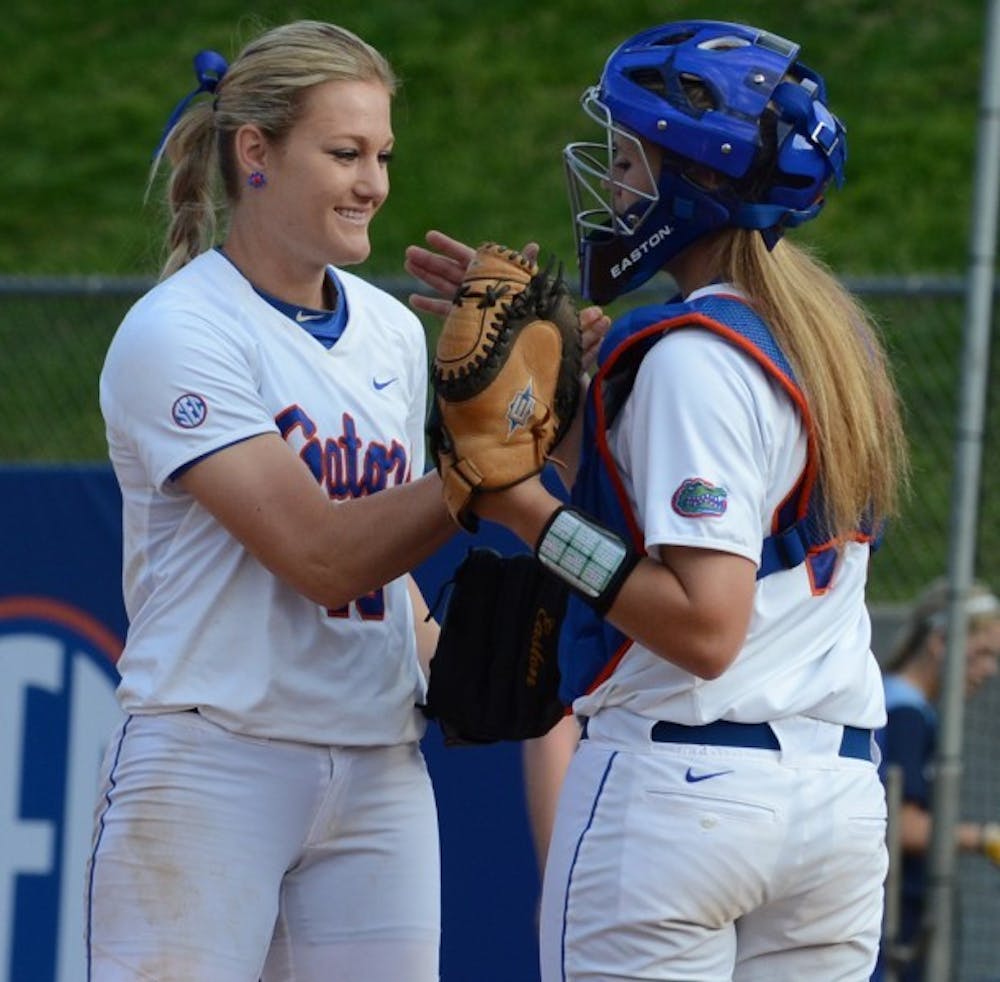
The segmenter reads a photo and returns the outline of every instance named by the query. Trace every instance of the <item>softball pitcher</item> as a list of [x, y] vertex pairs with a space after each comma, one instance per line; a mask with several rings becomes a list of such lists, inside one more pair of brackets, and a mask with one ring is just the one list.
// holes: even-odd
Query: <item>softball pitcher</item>
[[[543, 982], [867, 980], [878, 948], [886, 867], [885, 806], [872, 731], [886, 721], [880, 671], [872, 653], [864, 590], [872, 545], [905, 480], [906, 459], [897, 398], [880, 341], [861, 308], [827, 271], [783, 235], [820, 213], [828, 185], [844, 180], [845, 128], [828, 108], [825, 80], [799, 60], [799, 45], [762, 30], [719, 21], [684, 21], [652, 28], [618, 45], [581, 103], [602, 139], [565, 148], [584, 295], [605, 304], [666, 271], [678, 289], [676, 298], [633, 310], [611, 325], [589, 390], [580, 466], [567, 507], [534, 479], [473, 499], [477, 513], [510, 526], [573, 591], [559, 649], [564, 700], [582, 723], [583, 735], [566, 773], [546, 865], [541, 916], [541, 961]], [[432, 232], [428, 248], [411, 247], [407, 265], [433, 287], [462, 252]]]
[[[416, 639], [426, 608], [406, 572], [436, 549], [453, 531], [436, 473], [423, 478], [427, 359], [422, 325], [406, 307], [343, 268], [368, 258], [368, 226], [386, 199], [393, 140], [389, 109], [396, 82], [384, 57], [354, 35], [331, 25], [302, 20], [267, 32], [249, 44], [231, 65], [209, 51], [195, 58], [199, 87], [174, 111], [159, 154], [170, 160], [168, 258], [161, 281], [129, 311], [110, 346], [100, 381], [100, 399], [124, 510], [124, 594], [130, 622], [118, 692], [128, 718], [111, 740], [103, 768], [88, 883], [87, 950], [90, 979], [235, 982], [273, 979], [333, 982], [431, 982], [438, 978], [439, 896], [437, 816], [420, 745], [425, 684]], [[229, 210], [224, 240], [214, 249], [210, 188], [218, 178]]]

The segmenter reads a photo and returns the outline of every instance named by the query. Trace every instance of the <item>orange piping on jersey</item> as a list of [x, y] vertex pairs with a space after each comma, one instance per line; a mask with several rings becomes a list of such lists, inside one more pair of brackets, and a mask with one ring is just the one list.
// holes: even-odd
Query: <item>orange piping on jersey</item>
[[619, 648], [608, 661], [602, 670], [587, 689], [584, 695], [590, 695], [611, 676], [622, 659], [634, 642], [631, 638], [625, 637], [625, 639]]
[[855, 530], [846, 537], [832, 538], [821, 544], [812, 547], [808, 550], [805, 565], [810, 584], [810, 590], [813, 596], [823, 596], [832, 589], [836, 573], [831, 574], [829, 582], [826, 586], [818, 586], [815, 579], [814, 566], [809, 562], [809, 558], [820, 554], [831, 549], [835, 549], [845, 542], [871, 543], [874, 539], [873, 535], [864, 533], [859, 530]]

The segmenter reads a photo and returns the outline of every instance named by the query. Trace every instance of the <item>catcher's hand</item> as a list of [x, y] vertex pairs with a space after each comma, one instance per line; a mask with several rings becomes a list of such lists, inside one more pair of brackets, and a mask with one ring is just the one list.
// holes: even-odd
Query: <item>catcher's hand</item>
[[582, 351], [579, 314], [561, 275], [553, 275], [516, 251], [489, 242], [478, 249], [465, 274], [439, 336], [431, 377], [436, 397], [428, 425], [429, 446], [444, 484], [444, 498], [453, 517], [467, 529], [474, 530], [477, 522], [469, 507], [475, 493], [503, 490], [539, 473], [574, 417], [579, 396]]
[[471, 548], [453, 576], [451, 594], [431, 664], [425, 716], [437, 720], [448, 744], [486, 743], [502, 740], [524, 740], [544, 735], [566, 712], [559, 698], [558, 640], [568, 595], [567, 586], [526, 553], [504, 558], [492, 548]]

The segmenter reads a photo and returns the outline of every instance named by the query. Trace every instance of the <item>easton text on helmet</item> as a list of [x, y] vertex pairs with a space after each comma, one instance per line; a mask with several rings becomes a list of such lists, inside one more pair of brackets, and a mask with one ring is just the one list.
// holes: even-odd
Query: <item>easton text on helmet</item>
[[610, 272], [612, 279], [616, 279], [636, 263], [640, 261], [647, 252], [673, 233], [674, 229], [669, 225], [664, 225], [648, 237], [619, 262], [612, 265]]

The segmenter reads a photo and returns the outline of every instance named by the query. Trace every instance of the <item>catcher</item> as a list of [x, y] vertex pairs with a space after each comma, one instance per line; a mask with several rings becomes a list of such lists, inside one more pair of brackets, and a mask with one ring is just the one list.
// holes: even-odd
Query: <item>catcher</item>
[[[472, 491], [471, 511], [508, 527], [570, 591], [559, 644], [560, 694], [585, 729], [564, 776], [546, 864], [540, 918], [542, 980], [868, 978], [878, 949], [885, 870], [885, 797], [878, 779], [873, 731], [886, 720], [879, 667], [872, 653], [865, 591], [872, 546], [906, 482], [906, 449], [897, 394], [877, 328], [834, 276], [785, 234], [820, 215], [828, 189], [843, 183], [847, 156], [846, 129], [830, 109], [824, 79], [800, 59], [797, 43], [750, 26], [712, 20], [657, 25], [619, 44], [580, 101], [595, 136], [564, 148], [583, 295], [606, 304], [666, 272], [677, 292], [629, 310], [607, 331], [587, 396], [579, 468], [568, 507], [532, 476], [501, 491]], [[464, 436], [452, 455], [459, 460], [476, 445]]]

